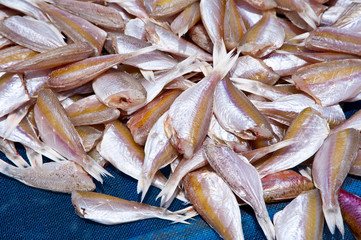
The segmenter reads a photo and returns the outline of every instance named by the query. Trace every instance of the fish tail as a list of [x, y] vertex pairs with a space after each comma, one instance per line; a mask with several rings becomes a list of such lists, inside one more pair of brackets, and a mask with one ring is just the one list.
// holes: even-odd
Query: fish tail
[[275, 230], [274, 226], [271, 221], [268, 215], [266, 216], [263, 215], [263, 216], [256, 214], [256, 216], [257, 220], [261, 227], [265, 235], [268, 240], [272, 240], [275, 239]]
[[331, 233], [334, 234], [336, 225], [343, 237], [344, 235], [344, 230], [343, 219], [341, 213], [340, 207], [338, 205], [334, 207], [325, 207], [324, 206], [323, 211], [327, 225]]
[[142, 176], [138, 181], [137, 190], [138, 195], [141, 191], [142, 192], [141, 201], [142, 203], [143, 201], [145, 196], [148, 191], [152, 181], [150, 178], [143, 175]]
[[[191, 224], [185, 220], [187, 220], [197, 215], [194, 210], [192, 211], [188, 208], [184, 209], [186, 210], [180, 210], [177, 212], [172, 212], [167, 210], [163, 212], [162, 213], [162, 214], [158, 216], [159, 218], [172, 221], [174, 223], [176, 223]], [[181, 213], [183, 214], [180, 214]]]
[[235, 49], [234, 49], [227, 53], [225, 45], [223, 41], [219, 42], [216, 42], [214, 46], [213, 55], [213, 63], [214, 67], [213, 71], [217, 72], [221, 75], [221, 79], [225, 77], [226, 75], [231, 69], [237, 60], [240, 53], [240, 51], [238, 51], [235, 55], [234, 53]]
[[176, 195], [173, 193], [176, 193], [177, 185], [174, 181], [167, 181], [166, 185], [164, 187], [158, 195], [157, 198], [161, 197], [161, 203], [160, 205], [164, 207], [172, 198], [173, 195]]
[[112, 176], [109, 172], [102, 167], [94, 160], [91, 157], [87, 156], [87, 164], [83, 164], [82, 166], [86, 172], [96, 179], [98, 181], [101, 183], [103, 183], [102, 176]]
[[302, 9], [302, 11], [298, 12], [298, 15], [313, 29], [317, 29], [316, 22], [318, 22], [318, 18], [316, 14], [312, 8], [308, 3], [305, 3]]

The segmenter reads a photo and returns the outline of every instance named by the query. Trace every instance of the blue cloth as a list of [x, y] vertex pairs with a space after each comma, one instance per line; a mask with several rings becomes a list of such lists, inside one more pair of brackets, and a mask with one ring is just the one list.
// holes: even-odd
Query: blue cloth
[[[198, 216], [191, 220], [189, 225], [181, 224], [172, 224], [168, 221], [157, 219], [150, 219], [121, 225], [109, 226], [99, 224], [79, 218], [76, 214], [72, 205], [70, 195], [50, 192], [28, 187], [17, 181], [0, 174], [0, 239], [7, 239], [150, 239], [180, 239], [187, 240], [220, 239], [217, 233], [208, 226], [202, 218]], [[102, 185], [98, 184], [96, 191], [123, 198], [128, 200], [139, 201], [141, 197], [136, 194], [137, 181], [121, 173], [111, 166], [106, 168], [115, 178], [107, 177]], [[265, 239], [261, 229], [258, 224], [250, 207], [242, 206], [241, 210], [243, 229], [245, 239]], [[350, 176], [345, 181], [342, 188], [361, 197], [361, 178]], [[154, 201], [159, 191], [152, 186], [145, 199], [145, 203], [158, 206], [160, 201]], [[272, 220], [275, 213], [283, 209], [289, 201], [275, 204], [266, 204]], [[350, 104], [344, 104], [344, 110], [347, 118], [361, 107], [361, 102]], [[335, 235], [331, 235], [325, 223], [323, 239], [341, 239], [341, 234], [337, 231]], [[178, 210], [185, 206], [177, 200], [171, 205], [170, 210]], [[348, 228], [345, 224], [345, 239], [354, 239]], [[24, 156], [24, 150], [18, 146], [19, 152]], [[0, 159], [5, 157], [1, 152]]]

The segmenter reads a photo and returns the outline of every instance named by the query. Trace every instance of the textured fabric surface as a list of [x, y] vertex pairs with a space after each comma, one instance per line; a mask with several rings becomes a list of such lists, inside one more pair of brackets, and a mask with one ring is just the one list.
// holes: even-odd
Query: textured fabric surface
[[[156, 219], [151, 219], [115, 226], [105, 226], [82, 219], [77, 216], [71, 203], [71, 195], [50, 192], [28, 187], [17, 181], [0, 174], [0, 239], [112, 239], [190, 239], [194, 240], [207, 239], [220, 239], [217, 233], [213, 230], [198, 216], [191, 220], [189, 225], [181, 224], [172, 224], [168, 221]], [[114, 177], [106, 177], [103, 185], [97, 184], [97, 191], [129, 200], [139, 201], [141, 197], [136, 194], [136, 181], [116, 170], [111, 165], [106, 168]], [[243, 231], [246, 239], [265, 239], [261, 229], [258, 224], [250, 207], [244, 206], [241, 208]], [[361, 196], [361, 177], [348, 176], [342, 188], [356, 195]], [[268, 204], [267, 207], [272, 220], [275, 213], [283, 209], [289, 201], [276, 204]], [[361, 108], [361, 102], [345, 104], [344, 109], [347, 118], [357, 110]], [[154, 199], [160, 191], [152, 187], [144, 202], [152, 205], [160, 205]], [[323, 239], [343, 239], [338, 231], [332, 236], [325, 223]], [[171, 205], [170, 210], [178, 210], [185, 206], [177, 200]], [[348, 228], [345, 224], [345, 239], [354, 239]], [[19, 152], [24, 156], [24, 149], [18, 146]], [[4, 154], [0, 153], [0, 158], [5, 158]]]

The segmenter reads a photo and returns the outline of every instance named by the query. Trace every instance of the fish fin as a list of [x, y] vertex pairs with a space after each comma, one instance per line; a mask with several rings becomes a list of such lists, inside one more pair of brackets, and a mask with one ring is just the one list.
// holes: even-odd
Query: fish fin
[[6, 139], [10, 136], [13, 131], [18, 125], [26, 115], [31, 104], [26, 103], [11, 113], [7, 116], [5, 125], [4, 129], [6, 129], [6, 130], [3, 135], [4, 137], [2, 138]]
[[155, 80], [154, 72], [151, 70], [144, 70], [140, 69], [140, 71], [143, 76], [146, 80], [150, 82], [154, 82]]
[[195, 213], [187, 208], [185, 209], [187, 210], [181, 210], [177, 211], [182, 213], [183, 214], [176, 213], [178, 212], [173, 212], [166, 210], [161, 213], [158, 217], [162, 219], [164, 219], [172, 221], [172, 223], [177, 223], [189, 224], [191, 223], [185, 221], [195, 216]]
[[59, 161], [66, 160], [66, 158], [65, 158], [58, 153], [54, 150], [48, 146], [44, 144], [40, 149], [33, 149], [37, 152], [45, 156], [54, 161]]
[[304, 177], [305, 177], [311, 181], [313, 181], [312, 178], [312, 172], [310, 167], [306, 167], [305, 169], [299, 169], [299, 173]]
[[262, 216], [258, 214], [256, 214], [256, 216], [257, 220], [263, 231], [265, 235], [268, 240], [272, 240], [275, 239], [275, 230], [274, 226], [271, 221], [268, 215], [266, 216]]
[[309, 4], [305, 2], [305, 3], [303, 7], [301, 12], [297, 12], [300, 17], [313, 29], [315, 29], [317, 28], [316, 23], [318, 22], [318, 18], [316, 14], [312, 8]]
[[336, 225], [342, 235], [343, 237], [344, 235], [344, 230], [343, 219], [341, 213], [340, 207], [338, 205], [336, 206], [331, 208], [323, 207], [323, 211], [326, 222], [331, 234], [334, 234]]
[[113, 177], [109, 172], [102, 167], [93, 159], [87, 155], [87, 159], [88, 163], [85, 165], [83, 164], [82, 166], [87, 173], [88, 173], [98, 181], [101, 183], [103, 183], [102, 177], [100, 176], [111, 176]]
[[200, 214], [195, 210], [193, 206], [189, 206], [189, 207], [184, 208], [174, 212], [180, 214], [190, 217], [188, 218], [190, 218], [194, 217]]
[[147, 177], [143, 175], [142, 176], [138, 181], [137, 190], [138, 195], [141, 191], [142, 193], [141, 197], [141, 201], [142, 203], [144, 199], [146, 195], [146, 194], [148, 191], [152, 181]]
[[160, 196], [161, 198], [161, 202], [160, 206], [164, 206], [171, 200], [173, 195], [175, 195], [177, 188], [178, 184], [173, 181], [170, 181], [168, 180], [164, 187], [161, 191], [156, 198], [157, 200]]
[[227, 53], [225, 45], [223, 41], [219, 42], [221, 43], [217, 42], [214, 46], [213, 54], [214, 52], [213, 63], [214, 69], [212, 70], [217, 72], [221, 75], [221, 79], [225, 77], [225, 76], [231, 69], [237, 60], [240, 53], [238, 50], [236, 54], [234, 54], [234, 49]]
[[31, 166], [35, 168], [35, 169], [40, 168], [42, 168], [43, 162], [43, 158], [41, 154], [35, 151], [31, 148], [24, 146], [26, 151], [26, 154], [29, 160]]

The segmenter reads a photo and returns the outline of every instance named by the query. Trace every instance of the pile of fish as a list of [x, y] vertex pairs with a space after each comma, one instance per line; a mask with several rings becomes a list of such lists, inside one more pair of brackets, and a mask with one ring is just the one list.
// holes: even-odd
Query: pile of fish
[[[343, 236], [345, 221], [356, 238], [361, 238], [361, 199], [339, 188], [348, 174], [361, 176], [361, 154], [360, 150], [361, 111], [346, 120], [340, 103], [361, 100], [361, 2], [354, 0], [135, 0], [47, 0], [0, 0], [0, 72], [0, 149], [8, 158], [0, 161], [0, 173], [33, 187], [72, 194], [72, 203], [78, 216], [103, 224], [117, 224], [150, 218], [159, 218], [181, 223], [198, 214], [224, 239], [244, 239], [239, 205], [250, 205], [267, 239], [322, 239], [324, 219], [332, 235], [338, 229]], [[137, 191], [143, 200], [152, 184], [159, 189], [160, 207], [134, 202], [95, 192], [93, 178], [101, 183], [110, 176], [105, 166], [109, 164], [138, 181]], [[265, 203], [294, 199], [270, 220]], [[175, 212], [166, 210], [176, 197], [191, 206]], [[28, 160], [18, 155], [14, 142], [24, 146]], [[172, 169], [167, 179], [159, 170], [167, 166]]]

